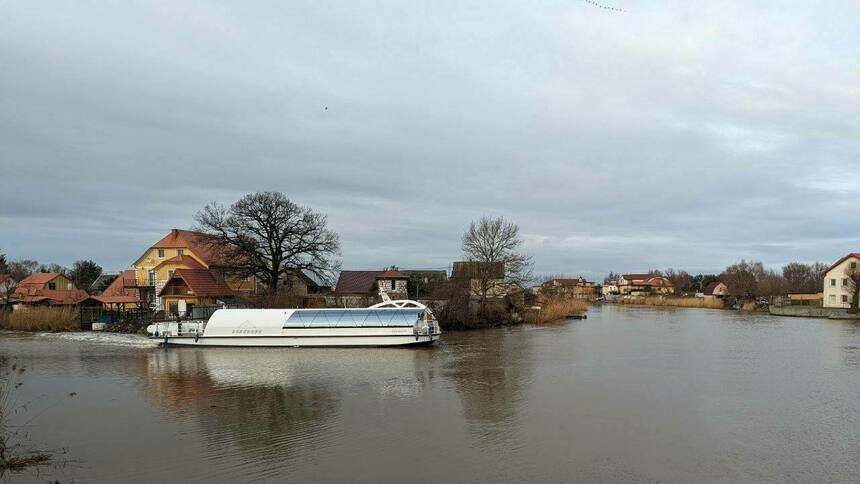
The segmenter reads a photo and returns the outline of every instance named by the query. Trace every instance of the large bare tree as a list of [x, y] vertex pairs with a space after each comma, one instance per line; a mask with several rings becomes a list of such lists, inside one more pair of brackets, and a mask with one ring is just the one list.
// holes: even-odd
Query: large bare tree
[[268, 289], [270, 296], [278, 294], [278, 282], [282, 276], [292, 271], [306, 271], [327, 282], [332, 281], [340, 267], [340, 245], [338, 235], [327, 227], [327, 216], [291, 202], [282, 192], [257, 192], [244, 196], [227, 208], [216, 203], [209, 204], [195, 216], [199, 230], [209, 235], [227, 260], [227, 264], [241, 274], [256, 276]]
[[[499, 285], [524, 284], [531, 280], [532, 263], [530, 257], [518, 251], [524, 242], [519, 234], [519, 226], [501, 217], [495, 218], [482, 217], [478, 222], [472, 222], [462, 238], [462, 255], [469, 261], [478, 262], [472, 277], [478, 281], [477, 288], [481, 312], [485, 312], [487, 299], [500, 290]], [[496, 268], [498, 264], [502, 265], [503, 277], [499, 279]]]

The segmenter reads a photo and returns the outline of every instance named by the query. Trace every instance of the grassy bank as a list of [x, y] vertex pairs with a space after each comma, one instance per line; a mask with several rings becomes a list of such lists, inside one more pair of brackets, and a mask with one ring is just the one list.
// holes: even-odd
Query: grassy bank
[[55, 332], [80, 330], [80, 317], [77, 309], [64, 307], [32, 307], [4, 313], [0, 320], [0, 329], [23, 331], [48, 331]]
[[697, 308], [724, 309], [723, 301], [718, 299], [708, 300], [703, 298], [683, 297], [670, 297], [648, 296], [646, 297], [636, 297], [620, 298], [617, 302], [621, 304], [680, 307]]
[[572, 314], [584, 314], [588, 308], [588, 304], [583, 300], [568, 298], [552, 298], [542, 302], [539, 309], [532, 310], [527, 313], [526, 320], [531, 323], [540, 324], [560, 320]]

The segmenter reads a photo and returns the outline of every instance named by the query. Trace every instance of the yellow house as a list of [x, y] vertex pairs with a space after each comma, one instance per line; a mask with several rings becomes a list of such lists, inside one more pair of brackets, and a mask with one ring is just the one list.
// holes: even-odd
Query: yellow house
[[[141, 297], [159, 309], [164, 308], [164, 300], [159, 294], [177, 270], [181, 269], [196, 270], [214, 270], [220, 273], [229, 272], [229, 265], [211, 236], [193, 231], [173, 229], [167, 235], [148, 248], [133, 264], [135, 276], [138, 286], [142, 291]], [[256, 281], [253, 276], [245, 277], [229, 276], [224, 279], [228, 287], [237, 294], [252, 294], [256, 292]]]

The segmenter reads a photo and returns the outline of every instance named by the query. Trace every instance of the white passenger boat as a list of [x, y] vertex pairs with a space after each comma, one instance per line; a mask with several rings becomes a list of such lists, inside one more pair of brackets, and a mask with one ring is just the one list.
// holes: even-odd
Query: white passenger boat
[[428, 345], [439, 339], [440, 333], [439, 325], [429, 308], [419, 302], [408, 300], [388, 301], [366, 308], [308, 309], [218, 309], [206, 320], [157, 323], [146, 327], [150, 337], [168, 345], [211, 346], [279, 346], [292, 347], [315, 346], [391, 346]]

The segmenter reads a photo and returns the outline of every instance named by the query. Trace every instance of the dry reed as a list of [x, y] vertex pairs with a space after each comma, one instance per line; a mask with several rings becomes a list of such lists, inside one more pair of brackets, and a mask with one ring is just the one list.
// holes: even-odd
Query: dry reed
[[535, 309], [528, 312], [526, 318], [528, 322], [538, 324], [546, 323], [563, 319], [568, 316], [573, 314], [580, 315], [586, 312], [588, 308], [588, 304], [584, 301], [579, 299], [560, 297], [551, 297], [541, 302], [540, 309]]
[[0, 321], [0, 328], [9, 330], [24, 331], [47, 331], [56, 332], [80, 330], [80, 317], [79, 312], [76, 308], [64, 307], [49, 307], [40, 306], [36, 307], [27, 307], [10, 312], [5, 319]]
[[710, 299], [686, 297], [671, 297], [647, 296], [645, 297], [632, 297], [620, 298], [617, 303], [624, 304], [639, 305], [662, 306], [697, 308], [724, 309], [723, 301], [719, 299]]

